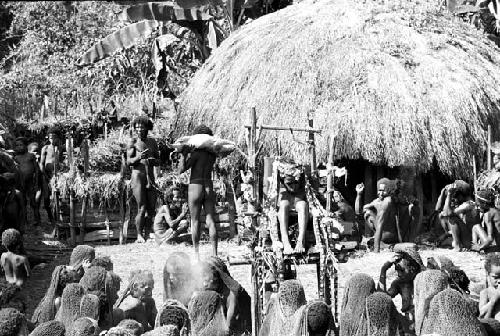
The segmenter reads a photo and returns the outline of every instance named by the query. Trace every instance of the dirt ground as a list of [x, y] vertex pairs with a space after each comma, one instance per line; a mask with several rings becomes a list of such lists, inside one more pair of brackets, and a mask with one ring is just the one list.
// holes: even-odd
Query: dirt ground
[[[122, 279], [121, 290], [126, 287], [129, 274], [133, 269], [149, 269], [154, 273], [155, 285], [153, 293], [157, 306], [160, 306], [163, 300], [163, 267], [166, 259], [173, 251], [182, 251], [194, 258], [193, 248], [189, 245], [183, 244], [158, 247], [153, 241], [149, 241], [145, 244], [110, 245], [96, 245], [97, 255], [107, 255], [111, 257], [114, 263], [114, 270]], [[354, 274], [360, 272], [367, 273], [377, 281], [382, 264], [390, 258], [393, 253], [387, 250], [377, 254], [372, 252], [359, 251], [351, 255], [347, 263], [340, 264], [338, 304], [342, 299], [343, 289], [347, 280]], [[444, 255], [450, 258], [454, 263], [465, 271], [471, 282], [470, 286], [472, 294], [477, 294], [484, 281], [484, 275], [483, 262], [484, 256], [473, 252], [455, 252], [443, 249], [436, 249], [432, 250], [422, 250], [421, 255], [425, 265], [428, 256]], [[27, 286], [28, 298], [28, 315], [31, 315], [36, 305], [42, 297], [50, 281], [51, 272], [56, 265], [65, 263], [69, 260], [66, 253], [49, 264], [40, 266], [35, 269]], [[304, 285], [307, 299], [309, 300], [317, 298], [316, 265], [299, 265], [297, 268], [298, 278]], [[229, 266], [231, 274], [248, 292], [252, 297], [250, 267], [247, 265]], [[219, 247], [220, 255], [224, 258], [237, 258], [241, 256], [250, 254], [250, 250], [245, 246], [240, 246], [231, 242], [221, 242]], [[209, 255], [210, 245], [204, 243], [201, 247], [201, 255]], [[394, 276], [395, 272], [391, 269], [388, 275], [388, 282]], [[399, 307], [400, 301], [395, 298], [395, 303]]]

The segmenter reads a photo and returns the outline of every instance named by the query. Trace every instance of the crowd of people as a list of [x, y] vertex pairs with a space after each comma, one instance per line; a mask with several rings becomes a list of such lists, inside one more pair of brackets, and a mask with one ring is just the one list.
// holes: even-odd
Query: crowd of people
[[[226, 265], [220, 258], [213, 256], [205, 260], [192, 262], [187, 254], [180, 252], [173, 252], [165, 262], [163, 278], [164, 294], [164, 302], [158, 306], [151, 294], [156, 282], [151, 271], [139, 269], [130, 272], [127, 286], [120, 292], [122, 279], [113, 272], [113, 262], [109, 256], [97, 257], [93, 247], [86, 245], [79, 245], [73, 249], [68, 265], [56, 265], [45, 294], [36, 308], [30, 320], [25, 320], [26, 306], [18, 304], [28, 292], [23, 294], [24, 284], [30, 273], [25, 258], [22, 254], [22, 241], [20, 233], [14, 229], [7, 229], [2, 236], [2, 244], [9, 250], [2, 255], [2, 265], [7, 283], [3, 283], [0, 316], [0, 331], [3, 336], [18, 335], [42, 335], [51, 334], [80, 336], [115, 335], [197, 335], [201, 336], [224, 335], [251, 335], [251, 298], [243, 287], [232, 277]], [[10, 295], [7, 299], [9, 288], [14, 288], [18, 296]]]

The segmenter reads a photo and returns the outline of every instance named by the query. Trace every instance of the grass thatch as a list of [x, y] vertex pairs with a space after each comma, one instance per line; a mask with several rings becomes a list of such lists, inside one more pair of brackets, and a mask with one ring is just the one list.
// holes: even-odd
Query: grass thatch
[[[430, 168], [434, 157], [442, 171], [453, 175], [470, 176], [472, 155], [481, 156], [486, 137], [485, 129], [489, 123], [496, 129], [499, 125], [500, 75], [500, 53], [496, 47], [474, 28], [463, 23], [438, 7], [438, 0], [401, 1], [307, 0], [260, 18], [241, 28], [225, 40], [196, 75], [182, 97], [178, 132], [185, 132], [201, 121], [213, 127], [219, 135], [236, 141], [248, 119], [249, 110], [255, 106], [260, 122], [288, 126], [307, 126], [307, 115], [312, 112], [315, 126], [324, 130], [317, 142], [319, 158], [327, 158], [329, 136], [335, 136], [337, 157], [357, 158], [362, 157], [372, 162], [390, 165], [413, 165], [423, 172]], [[283, 152], [302, 162], [308, 162], [307, 147], [294, 141], [290, 132], [281, 132], [280, 136]], [[268, 151], [276, 154], [276, 133], [266, 130], [264, 137]], [[308, 135], [296, 134], [296, 139], [305, 140]]]

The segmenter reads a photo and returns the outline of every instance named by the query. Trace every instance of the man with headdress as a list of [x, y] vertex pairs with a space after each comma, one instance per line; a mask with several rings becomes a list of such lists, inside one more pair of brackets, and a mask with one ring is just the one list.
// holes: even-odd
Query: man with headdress
[[495, 208], [495, 193], [491, 190], [479, 190], [476, 195], [476, 202], [479, 207], [479, 210], [481, 219], [481, 223], [473, 226], [472, 231], [472, 250], [478, 251], [485, 250], [491, 251], [496, 248], [500, 248], [500, 211]]
[[[374, 252], [379, 252], [381, 242], [388, 244], [398, 243], [400, 234], [398, 228], [396, 214], [397, 216], [397, 209], [392, 199], [391, 195], [395, 187], [394, 182], [386, 178], [381, 178], [377, 183], [377, 193], [378, 197], [370, 203], [363, 206], [365, 220], [368, 226], [374, 233]], [[357, 188], [358, 196], [362, 193], [363, 188]]]
[[[179, 167], [179, 174], [189, 170], [191, 171], [188, 189], [188, 201], [189, 211], [191, 215], [191, 225], [192, 239], [197, 258], [199, 259], [199, 244], [201, 232], [200, 218], [202, 207], [206, 215], [206, 223], [209, 229], [209, 234], [212, 245], [212, 254], [217, 256], [218, 237], [215, 219], [215, 213], [216, 195], [213, 188], [212, 173], [216, 159], [216, 154], [204, 148], [193, 148], [187, 145], [181, 152], [182, 157]], [[194, 129], [194, 134], [204, 134], [213, 136], [212, 130], [203, 124]]]
[[152, 168], [159, 166], [159, 154], [157, 142], [148, 136], [148, 132], [153, 129], [153, 122], [146, 116], [138, 116], [132, 122], [132, 126], [136, 133], [136, 137], [133, 138], [127, 149], [127, 163], [132, 167], [131, 184], [132, 191], [138, 207], [138, 212], [135, 221], [137, 232], [137, 238], [136, 242], [141, 243], [145, 242], [149, 235], [155, 213], [157, 187], [155, 181], [156, 169]]
[[216, 256], [211, 256], [203, 265], [203, 286], [205, 290], [212, 290], [222, 295], [224, 299], [226, 323], [233, 335], [240, 335], [251, 331], [251, 298], [243, 287], [235, 280], [231, 276], [224, 262]]
[[469, 184], [461, 180], [457, 180], [452, 184], [448, 185], [443, 188], [437, 202], [436, 209], [442, 208], [440, 215], [441, 224], [445, 232], [437, 241], [441, 242], [451, 235], [453, 240], [452, 245], [456, 251], [460, 251], [462, 247], [469, 248], [472, 240], [471, 234], [473, 225], [479, 222], [478, 214], [475, 207], [475, 203], [470, 199], [471, 188]]

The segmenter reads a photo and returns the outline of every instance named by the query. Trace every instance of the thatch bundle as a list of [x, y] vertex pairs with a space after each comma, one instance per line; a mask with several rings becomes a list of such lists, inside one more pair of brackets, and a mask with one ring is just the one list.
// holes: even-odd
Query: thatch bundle
[[[255, 106], [260, 123], [307, 127], [308, 113], [314, 118], [314, 126], [325, 131], [317, 139], [317, 150], [320, 158], [326, 158], [330, 136], [335, 136], [336, 157], [363, 158], [375, 163], [416, 166], [420, 172], [430, 168], [435, 157], [442, 171], [459, 176], [470, 175], [471, 157], [481, 152], [486, 138], [486, 125], [491, 124], [495, 130], [499, 124], [500, 74], [500, 54], [494, 45], [478, 32], [453, 17], [434, 0], [401, 1], [306, 0], [300, 3], [260, 18], [241, 28], [226, 39], [196, 75], [182, 97], [177, 130], [180, 134], [192, 128], [201, 121], [212, 127], [219, 136], [234, 140], [242, 133], [242, 125], [248, 123], [249, 110]], [[307, 146], [298, 143], [288, 131], [280, 134], [283, 152], [301, 162], [307, 161]], [[275, 132], [267, 131], [262, 135], [268, 151], [276, 154]], [[307, 135], [295, 134], [295, 138], [306, 139]]]

